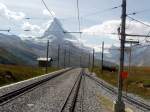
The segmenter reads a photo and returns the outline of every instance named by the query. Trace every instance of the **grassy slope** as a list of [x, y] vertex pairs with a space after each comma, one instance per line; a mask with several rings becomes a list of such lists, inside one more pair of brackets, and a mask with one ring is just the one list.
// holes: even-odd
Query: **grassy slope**
[[[0, 65], [0, 87], [1, 86], [12, 83], [28, 79], [34, 77], [41, 75], [45, 73], [45, 69], [43, 68], [34, 67], [22, 66], [6, 65]], [[1, 76], [2, 73], [7, 71], [10, 71], [13, 75], [15, 78], [15, 80], [4, 78]], [[55, 71], [59, 69], [55, 68], [49, 68], [48, 71], [49, 72]]]
[[[125, 91], [128, 85], [128, 92], [136, 94], [146, 99], [150, 99], [150, 89], [141, 87], [138, 87], [138, 84], [136, 83], [141, 82], [145, 85], [150, 85], [150, 68], [148, 67], [132, 67], [131, 69], [131, 73], [130, 73], [128, 78], [124, 80], [124, 89]], [[97, 75], [99, 77], [103, 79], [109, 83], [115, 86], [117, 86], [117, 72], [112, 72], [104, 71], [103, 75], [102, 76], [101, 71], [97, 66], [96, 68], [95, 66], [94, 71]]]
[[4, 64], [9, 64], [7, 63], [15, 64], [19, 64], [24, 63], [26, 62], [21, 59], [17, 57], [11, 53], [6, 50], [2, 48], [0, 48], [0, 62]]

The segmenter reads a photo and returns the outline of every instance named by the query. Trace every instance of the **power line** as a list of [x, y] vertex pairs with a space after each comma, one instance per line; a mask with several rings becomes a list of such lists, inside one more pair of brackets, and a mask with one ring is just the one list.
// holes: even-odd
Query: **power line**
[[[150, 9], [144, 9], [144, 10], [133, 12], [126, 15], [132, 20], [136, 20], [128, 15], [137, 15], [137, 14], [145, 12], [150, 11]], [[145, 39], [145, 40], [142, 41], [148, 41], [146, 39], [147, 39], [150, 33], [149, 31], [147, 35]], [[143, 24], [143, 22], [142, 22], [138, 20], [135, 21], [142, 23], [140, 24]], [[145, 25], [149, 27], [150, 25], [148, 25], [144, 23], [144, 26]]]
[[[51, 15], [53, 19], [56, 19], [52, 13], [52, 12], [48, 7], [44, 1], [45, 0], [42, 0], [42, 4], [43, 3], [45, 7]], [[60, 26], [58, 23], [58, 22], [55, 23], [59, 26]], [[63, 30], [63, 32], [64, 32], [64, 31]]]
[[147, 37], [145, 37], [145, 41], [148, 42], [150, 41], [147, 40], [149, 35], [150, 35], [150, 30], [147, 35]]
[[[81, 32], [81, 27], [80, 14], [79, 4], [79, 0], [77, 0], [77, 16], [78, 20], [79, 32]], [[82, 66], [81, 63], [82, 59], [81, 61], [82, 56], [81, 58], [82, 54], [81, 52], [80, 54], [80, 68]], [[81, 33], [79, 33], [80, 37], [79, 42], [81, 47]]]
[[[136, 44], [131, 47], [135, 49], [142, 48], [150, 46], [150, 45], [146, 45]], [[108, 50], [112, 51], [110, 50], [118, 51], [121, 49], [119, 48], [107, 48], [109, 47], [106, 48], [105, 46], [104, 50]], [[126, 51], [128, 48], [125, 48]], [[102, 48], [101, 46], [100, 48]]]
[[121, 7], [121, 5], [117, 6], [106, 9], [96, 12], [88, 14], [83, 16], [84, 17], [90, 16], [103, 13], [108, 12]]
[[141, 45], [139, 44], [138, 46], [134, 46], [131, 48], [137, 49], [146, 47], [150, 46], [150, 45]]
[[44, 20], [48, 20], [50, 18], [44, 18], [32, 17], [27, 17], [23, 19], [28, 20], [41, 20], [39, 21]]
[[49, 9], [44, 0], [42, 0], [42, 2], [47, 10], [53, 18], [55, 18], [54, 15], [53, 15], [51, 10]]
[[10, 32], [10, 29], [0, 29], [0, 32]]
[[[130, 19], [142, 24], [148, 27], [150, 27], [150, 25], [143, 22], [134, 18], [127, 15], [128, 19], [129, 17]], [[145, 40], [142, 41], [146, 41], [146, 40], [149, 36], [150, 32], [149, 31], [147, 35], [143, 35], [145, 38], [146, 36]], [[134, 36], [138, 36], [140, 35], [136, 35]], [[140, 36], [142, 36], [141, 34]], [[135, 12], [135, 14], [136, 14], [136, 13]]]
[[127, 17], [135, 21], [144, 25], [148, 27], [150, 27], [150, 25], [143, 22], [132, 17], [127, 15]]
[[137, 15], [137, 14], [150, 11], [150, 9], [144, 9], [144, 10], [133, 12], [126, 15]]
[[[79, 30], [80, 33], [81, 31], [81, 27], [80, 16], [80, 15], [79, 2], [79, 0], [77, 0], [77, 14], [78, 18], [77, 16], [78, 20]], [[81, 33], [80, 34], [80, 40], [81, 38]]]
[[64, 31], [64, 33], [77, 33], [82, 34], [84, 32], [78, 31], [80, 32], [72, 31]]

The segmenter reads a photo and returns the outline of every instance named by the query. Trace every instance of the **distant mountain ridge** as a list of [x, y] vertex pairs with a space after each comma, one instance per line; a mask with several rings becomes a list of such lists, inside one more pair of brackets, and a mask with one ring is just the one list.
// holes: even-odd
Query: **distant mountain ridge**
[[[82, 57], [82, 64], [83, 66], [87, 66], [89, 62], [88, 63], [89, 55], [89, 51], [92, 51], [92, 49], [83, 45], [84, 44], [79, 43], [79, 39], [74, 36], [68, 33], [63, 33], [66, 32], [57, 18], [54, 18], [53, 22], [51, 23], [49, 27], [41, 37], [38, 37], [39, 41], [34, 41], [29, 39], [27, 40], [21, 40], [20, 36], [12, 35], [0, 34], [0, 63], [9, 64], [18, 64], [33, 65], [37, 65], [37, 60], [36, 62], [37, 57], [45, 57], [46, 55], [46, 41], [44, 40], [50, 40], [49, 56], [54, 58], [57, 59], [58, 49], [58, 45], [60, 45], [61, 46], [60, 51], [60, 63], [63, 67], [64, 61], [65, 49], [66, 51], [66, 65], [70, 64], [68, 58], [69, 54], [69, 50], [70, 51], [71, 59], [71, 64], [74, 66], [79, 66], [80, 62], [80, 55], [82, 54], [81, 59]], [[150, 53], [150, 49], [148, 46], [147, 48], [134, 50], [132, 56], [132, 63], [133, 65], [144, 66], [150, 66], [150, 58], [149, 60]], [[110, 64], [119, 63], [119, 51], [111, 51], [110, 49], [109, 53], [104, 53], [104, 58], [105, 62]], [[100, 59], [101, 55], [101, 53], [99, 52], [95, 54], [96, 59]], [[128, 61], [128, 56], [129, 55], [125, 54], [125, 61], [126, 65]], [[111, 49], [115, 49], [118, 47], [112, 46]], [[54, 63], [55, 67], [57, 65], [57, 61], [55, 61]], [[95, 62], [98, 64], [101, 62], [97, 61]]]
[[[149, 59], [150, 55], [150, 48], [149, 46], [141, 48], [141, 46], [137, 46], [137, 47], [132, 48], [131, 55], [131, 65], [136, 66], [150, 66], [150, 57]], [[105, 53], [104, 56], [104, 60], [110, 62], [119, 64], [120, 56], [120, 51], [118, 50], [109, 50], [108, 52], [110, 53]], [[129, 63], [129, 53], [125, 52], [125, 56], [124, 60], [126, 61], [124, 61], [125, 65], [128, 65]], [[99, 52], [95, 54], [99, 57], [101, 57], [101, 53]], [[118, 47], [112, 46], [111, 49], [119, 49]]]
[[[61, 60], [60, 64], [63, 65], [63, 57], [65, 49], [66, 49], [67, 53], [66, 54], [66, 58], [67, 58], [69, 50], [70, 50], [70, 55], [74, 58], [71, 58], [72, 63], [75, 65], [79, 65], [79, 56], [82, 51], [84, 54], [84, 45], [83, 47], [82, 45], [83, 49], [77, 47], [79, 42], [78, 39], [74, 36], [67, 33], [64, 33], [64, 30], [61, 24], [57, 18], [55, 18], [49, 27], [45, 32], [39, 39], [39, 41], [27, 40], [21, 40], [21, 38], [15, 35], [12, 35], [0, 34], [0, 50], [4, 52], [0, 54], [1, 59], [0, 63], [13, 64], [18, 64], [35, 65], [37, 64], [37, 60], [36, 62], [37, 57], [45, 57], [46, 55], [46, 44], [47, 44], [45, 40], [49, 40], [50, 42], [49, 52], [49, 56], [52, 57], [57, 58], [57, 53], [58, 45], [62, 46], [61, 47], [61, 52], [60, 50], [61, 56]], [[9, 54], [10, 56], [6, 58], [3, 54]], [[56, 66], [57, 63], [58, 62], [54, 62]], [[67, 59], [66, 63], [67, 65], [67, 61], [68, 61]], [[43, 41], [44, 39], [44, 42], [41, 41]], [[7, 59], [4, 59], [5, 58]], [[20, 60], [22, 61], [19, 61]]]

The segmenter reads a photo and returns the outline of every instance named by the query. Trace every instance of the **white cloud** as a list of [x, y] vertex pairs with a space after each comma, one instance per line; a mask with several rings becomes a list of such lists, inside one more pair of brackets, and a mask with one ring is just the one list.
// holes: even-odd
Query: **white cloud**
[[51, 16], [50, 15], [50, 14], [45, 8], [43, 11], [44, 16], [45, 15]]
[[54, 19], [50, 20], [47, 22], [42, 24], [42, 26], [44, 29], [44, 30], [48, 29], [53, 21], [53, 20]]
[[51, 18], [51, 14], [52, 14], [55, 18], [55, 15], [54, 10], [53, 12], [52, 10], [50, 15], [50, 12], [48, 10], [44, 9], [43, 11], [43, 15], [50, 16]]
[[40, 29], [41, 28], [37, 25], [34, 25], [28, 22], [25, 22], [22, 27], [22, 29], [26, 30], [26, 29], [34, 31], [32, 30], [36, 31], [39, 31]]
[[[118, 37], [116, 36], [110, 35], [110, 33], [117, 33], [117, 30], [120, 25], [121, 21], [120, 23], [120, 20], [108, 20], [110, 21], [106, 21], [101, 24], [92, 26], [92, 27], [85, 29], [83, 29], [84, 34], [90, 35], [103, 36], [108, 36], [114, 39], [118, 39]], [[144, 26], [143, 24], [133, 21], [128, 21], [127, 19], [127, 30], [126, 32], [130, 34], [145, 34], [145, 35], [150, 31], [150, 27]], [[145, 23], [150, 25], [150, 23], [148, 22], [143, 22]]]
[[[39, 36], [43, 34], [44, 32], [44, 28], [43, 30], [40, 26], [32, 24], [28, 22], [24, 22], [23, 26], [22, 24], [22, 29], [25, 30], [30, 30], [29, 33], [30, 31], [30, 36]], [[26, 32], [26, 36], [27, 34], [29, 32]], [[28, 36], [29, 36], [29, 35], [28, 34]]]
[[99, 25], [95, 25], [89, 28], [83, 30], [83, 32], [88, 34], [91, 35], [104, 35], [110, 33], [112, 33], [113, 31], [113, 33], [117, 31], [115, 30], [119, 27], [120, 21], [118, 20], [109, 20], [111, 21], [106, 21]]
[[31, 30], [28, 32], [21, 32], [20, 36], [23, 37], [31, 37], [39, 39], [37, 38], [41, 36], [44, 34], [44, 33], [49, 27], [53, 20], [50, 20], [46, 22], [39, 25], [31, 23], [31, 22], [24, 21], [22, 25], [22, 30]]
[[[99, 37], [99, 38], [102, 42], [102, 40], [104, 36], [106, 43], [108, 39], [109, 43], [110, 43], [110, 40], [116, 41], [114, 42], [116, 43], [112, 42], [112, 44], [117, 44], [114, 46], [120, 46], [120, 41], [119, 43], [118, 35], [112, 35], [109, 33], [117, 33], [117, 30], [120, 25], [120, 20], [108, 20], [110, 21], [106, 21], [101, 24], [95, 25], [88, 28], [81, 30], [85, 33], [82, 34], [86, 35], [84, 37], [88, 36], [88, 38], [93, 38], [94, 36]], [[150, 27], [148, 27], [142, 24], [135, 21], [131, 21], [127, 20], [126, 31], [127, 34], [136, 34], [147, 35], [150, 31]], [[94, 44], [86, 44], [86, 42], [84, 42], [84, 44], [92, 48], [95, 48], [97, 52], [100, 48], [101, 47]], [[127, 39], [131, 39], [138, 40], [144, 42], [144, 37], [138, 38], [140, 37], [127, 37]], [[113, 46], [110, 44], [107, 45], [105, 45], [105, 47], [110, 48]], [[150, 23], [148, 22], [143, 21], [145, 24], [149, 24], [150, 26]], [[84, 39], [86, 39], [85, 37]]]
[[9, 10], [4, 4], [0, 3], [0, 15], [8, 19], [20, 20], [24, 18], [25, 16], [26, 15], [22, 12], [17, 12]]
[[[97, 52], [101, 51], [100, 52], [102, 51], [101, 45], [95, 44], [88, 44], [84, 43], [85, 46], [93, 49], [93, 47], [95, 51]], [[109, 44], [105, 44], [105, 48], [108, 48], [108, 49], [112, 47], [113, 46], [117, 46], [115, 45]], [[109, 50], [105, 49], [105, 52], [109, 52], [107, 51]]]
[[94, 48], [96, 52], [101, 51], [100, 48], [100, 46], [99, 45], [91, 44], [83, 44], [87, 47], [89, 47], [93, 49]]

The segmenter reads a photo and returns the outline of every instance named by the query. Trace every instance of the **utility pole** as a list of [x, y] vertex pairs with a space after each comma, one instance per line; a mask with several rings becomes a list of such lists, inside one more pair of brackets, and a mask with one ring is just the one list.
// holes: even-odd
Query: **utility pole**
[[130, 43], [129, 56], [129, 75], [130, 73], [131, 61], [131, 57], [132, 47], [132, 43]]
[[48, 73], [48, 64], [49, 58], [48, 60], [49, 56], [48, 58], [49, 54], [49, 39], [47, 42], [47, 49], [46, 60], [46, 64], [45, 73]]
[[70, 66], [70, 48], [69, 50], [69, 68]]
[[64, 69], [66, 66], [66, 47], [64, 50]]
[[60, 45], [58, 45], [58, 54], [57, 59], [58, 57], [57, 61], [58, 59], [57, 68], [59, 68], [60, 58]]
[[129, 69], [129, 73], [130, 75], [131, 62], [131, 57], [132, 53], [131, 55], [132, 49], [132, 45], [135, 44], [139, 44], [139, 41], [131, 40], [127, 40], [129, 41], [125, 41], [125, 43], [129, 43], [130, 44], [129, 53], [129, 67], [128, 65]]
[[80, 58], [79, 56], [80, 60], [79, 59], [80, 62], [80, 67], [82, 67], [82, 50], [80, 53]]
[[125, 105], [122, 98], [122, 92], [123, 84], [122, 73], [124, 70], [124, 55], [125, 45], [126, 33], [125, 29], [126, 31], [126, 0], [122, 0], [122, 12], [121, 23], [122, 21], [121, 26], [121, 38], [120, 42], [121, 46], [120, 50], [121, 48], [120, 53], [120, 64], [118, 76], [118, 95], [117, 100], [115, 106], [115, 112], [125, 112]]
[[[139, 44], [139, 41], [136, 41], [131, 39], [127, 41], [124, 42], [131, 44], [130, 45], [130, 46], [127, 50], [129, 53], [129, 60], [128, 65], [129, 63], [128, 67], [128, 71], [130, 76], [131, 68], [131, 62], [132, 52], [131, 54], [132, 50], [132, 44], [136, 44], [134, 45]], [[126, 84], [126, 96], [127, 94], [128, 88], [128, 84]]]
[[91, 61], [90, 57], [90, 53], [89, 52], [89, 57], [88, 66], [90, 69], [91, 62], [89, 61]]
[[95, 55], [95, 51], [93, 47], [93, 56], [92, 67], [92, 71], [93, 73], [95, 62], [93, 61], [95, 61], [94, 57]]
[[101, 67], [101, 72], [103, 75], [103, 63], [104, 51], [104, 40], [102, 43], [102, 54]]
[[80, 55], [80, 68], [81, 66], [81, 53]]
[[0, 29], [1, 32], [10, 32], [10, 29], [5, 30], [7, 29]]

